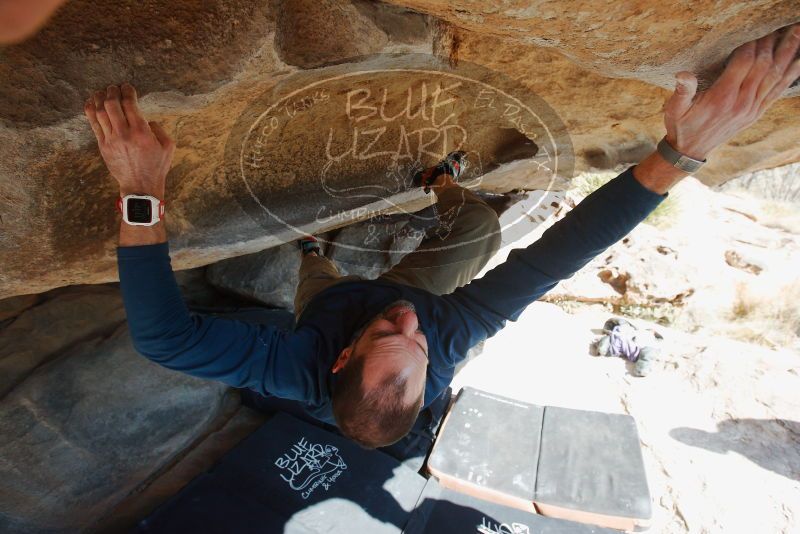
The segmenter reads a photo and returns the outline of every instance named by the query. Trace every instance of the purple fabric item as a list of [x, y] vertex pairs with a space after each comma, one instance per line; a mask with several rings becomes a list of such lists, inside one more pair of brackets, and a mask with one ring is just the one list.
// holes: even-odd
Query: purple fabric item
[[635, 330], [625, 325], [617, 325], [609, 332], [610, 349], [614, 356], [623, 357], [629, 361], [635, 362], [639, 359], [640, 348], [636, 343], [635, 338]]

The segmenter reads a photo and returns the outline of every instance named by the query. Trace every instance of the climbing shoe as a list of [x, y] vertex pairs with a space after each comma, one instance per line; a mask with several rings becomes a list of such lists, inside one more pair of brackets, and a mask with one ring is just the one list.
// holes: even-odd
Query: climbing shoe
[[450, 174], [457, 182], [468, 166], [467, 154], [463, 151], [455, 151], [450, 153], [441, 161], [436, 165], [418, 172], [414, 175], [413, 186], [422, 187], [426, 194], [430, 192], [430, 186], [434, 183], [437, 178], [443, 174]]
[[320, 246], [318, 241], [315, 237], [311, 236], [307, 236], [302, 238], [297, 241], [298, 246], [304, 257], [311, 252], [316, 252], [316, 254], [322, 256]]

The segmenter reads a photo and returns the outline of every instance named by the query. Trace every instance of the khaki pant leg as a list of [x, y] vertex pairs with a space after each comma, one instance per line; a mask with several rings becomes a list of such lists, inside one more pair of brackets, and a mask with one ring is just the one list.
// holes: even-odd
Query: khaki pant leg
[[445, 190], [439, 197], [436, 204], [441, 226], [437, 234], [427, 239], [414, 251], [405, 256], [399, 263], [379, 278], [424, 289], [438, 295], [448, 294], [471, 281], [499, 249], [501, 244], [500, 226], [496, 212], [474, 193], [461, 187], [453, 187]]
[[341, 275], [332, 261], [325, 257], [308, 254], [303, 256], [299, 272], [298, 284], [294, 302], [295, 318], [298, 319], [306, 306], [316, 294], [329, 287], [343, 280]]

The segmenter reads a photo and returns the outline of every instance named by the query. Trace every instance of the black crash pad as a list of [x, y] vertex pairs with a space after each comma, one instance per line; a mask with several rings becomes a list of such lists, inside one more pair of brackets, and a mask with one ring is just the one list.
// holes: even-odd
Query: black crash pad
[[534, 503], [544, 513], [608, 526], [629, 525], [633, 528], [646, 525], [652, 514], [650, 498], [635, 421], [630, 416], [534, 405], [465, 387], [453, 405], [435, 444], [427, 465], [430, 471], [446, 486], [479, 497], [526, 509], [524, 503]]
[[545, 517], [478, 499], [443, 488], [431, 478], [426, 486], [418, 504], [415, 513], [404, 532], [408, 534], [433, 534], [460, 533], [493, 534], [617, 534], [617, 531], [573, 522]]
[[447, 416], [446, 423], [436, 441], [428, 463], [429, 471], [437, 476], [443, 475], [531, 502], [534, 497], [542, 420], [544, 411], [542, 407], [521, 402], [467, 387], [462, 390]]
[[400, 533], [405, 526], [426, 482], [424, 478], [384, 453], [365, 450], [345, 438], [325, 431], [284, 414], [277, 414], [238, 446], [229, 452], [211, 472], [200, 477], [139, 525], [141, 532], [274, 532], [298, 534], [313, 533]]
[[651, 502], [636, 424], [633, 418], [627, 415], [602, 413], [549, 406], [545, 408], [535, 496], [535, 502], [571, 509], [611, 516], [628, 517], [645, 521], [652, 516]]

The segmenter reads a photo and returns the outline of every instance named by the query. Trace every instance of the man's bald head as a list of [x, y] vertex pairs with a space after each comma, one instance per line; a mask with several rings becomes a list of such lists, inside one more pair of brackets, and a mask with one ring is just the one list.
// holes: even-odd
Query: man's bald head
[[420, 329], [413, 305], [406, 301], [398, 301], [391, 304], [373, 319], [357, 334], [352, 344], [343, 350], [332, 370], [339, 376], [332, 397], [334, 417], [342, 433], [368, 449], [388, 445], [399, 440], [411, 430], [423, 403], [425, 379], [427, 367], [427, 341]]

